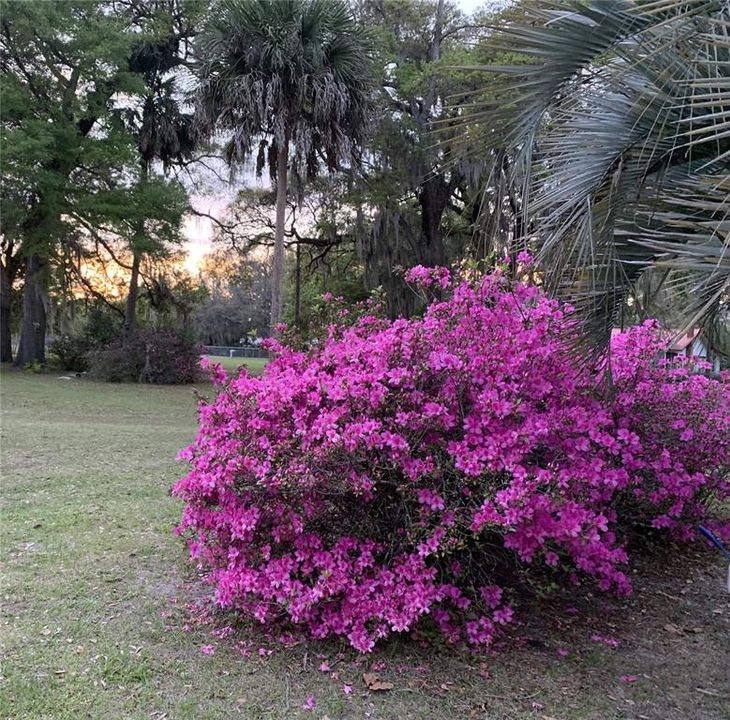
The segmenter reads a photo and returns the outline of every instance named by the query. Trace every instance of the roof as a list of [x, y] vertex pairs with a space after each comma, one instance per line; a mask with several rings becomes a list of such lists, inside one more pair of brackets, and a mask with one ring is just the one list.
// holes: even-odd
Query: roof
[[672, 342], [668, 345], [667, 350], [671, 352], [682, 352], [688, 348], [700, 334], [700, 328], [694, 328], [678, 336], [678, 330], [670, 331], [672, 334]]

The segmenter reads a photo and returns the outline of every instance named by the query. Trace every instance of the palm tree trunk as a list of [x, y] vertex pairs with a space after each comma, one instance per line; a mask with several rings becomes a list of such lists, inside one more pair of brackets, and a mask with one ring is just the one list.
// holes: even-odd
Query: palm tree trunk
[[23, 315], [19, 345], [14, 364], [19, 367], [35, 362], [43, 364], [45, 359], [46, 310], [44, 300], [44, 285], [43, 274], [45, 270], [46, 260], [34, 253], [27, 258], [24, 283], [23, 300]]
[[125, 318], [124, 329], [125, 339], [130, 337], [134, 332], [136, 324], [136, 311], [138, 295], [138, 282], [141, 259], [141, 252], [134, 249], [130, 281], [127, 299], [125, 309]]
[[301, 244], [297, 242], [296, 249], [295, 285], [295, 297], [294, 320], [295, 326], [299, 327], [301, 320]]
[[273, 334], [277, 325], [281, 320], [283, 307], [283, 281], [285, 254], [284, 239], [288, 172], [287, 168], [288, 152], [288, 137], [278, 150], [277, 161], [277, 170], [276, 221], [274, 250], [272, 268], [270, 329]]

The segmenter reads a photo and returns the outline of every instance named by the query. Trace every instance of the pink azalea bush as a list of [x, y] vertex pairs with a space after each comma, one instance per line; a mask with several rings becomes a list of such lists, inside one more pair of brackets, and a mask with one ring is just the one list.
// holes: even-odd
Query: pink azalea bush
[[614, 392], [599, 392], [596, 374], [578, 364], [565, 345], [574, 333], [569, 310], [527, 283], [509, 283], [499, 270], [476, 281], [452, 283], [445, 269], [414, 268], [407, 278], [446, 297], [431, 302], [422, 318], [390, 321], [369, 314], [346, 326], [331, 326], [327, 337], [309, 352], [276, 345], [277, 356], [262, 377], [218, 375], [219, 395], [200, 407], [200, 429], [196, 442], [180, 454], [193, 468], [173, 489], [186, 505], [178, 531], [186, 535], [192, 556], [210, 572], [218, 603], [267, 623], [283, 621], [302, 627], [314, 637], [345, 636], [359, 651], [369, 651], [381, 637], [411, 629], [427, 618], [451, 641], [485, 646], [513, 616], [510, 598], [516, 568], [541, 568], [577, 582], [590, 577], [603, 589], [628, 593], [626, 528], [649, 526], [686, 539], [706, 513], [709, 499], [729, 496], [726, 472], [730, 461], [730, 415], [726, 382], [655, 361], [663, 338], [651, 323], [616, 338], [612, 353]]

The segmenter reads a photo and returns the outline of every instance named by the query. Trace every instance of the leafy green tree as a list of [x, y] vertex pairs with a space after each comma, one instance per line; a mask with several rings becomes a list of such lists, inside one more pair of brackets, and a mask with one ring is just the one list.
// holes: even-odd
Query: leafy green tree
[[[20, 253], [24, 267], [23, 316], [16, 365], [45, 360], [47, 290], [54, 251], [76, 229], [69, 220], [72, 213], [95, 198], [102, 198], [110, 183], [122, 183], [121, 170], [133, 158], [129, 137], [114, 119], [113, 98], [117, 93], [134, 92], [138, 86], [127, 65], [129, 42], [116, 18], [101, 9], [103, 3], [80, 0], [58, 3], [29, 3], [3, 2], [0, 8], [0, 48], [3, 54], [1, 87], [4, 194], [4, 208], [13, 208], [3, 222], [3, 233], [13, 240], [13, 253]], [[3, 349], [3, 358], [10, 352]]]
[[[129, 243], [132, 254], [129, 286], [125, 308], [125, 333], [128, 337], [135, 330], [140, 269], [145, 254], [164, 255], [168, 243], [179, 242], [180, 219], [185, 206], [180, 205], [181, 194], [175, 183], [166, 183], [159, 177], [151, 179], [157, 162], [165, 172], [170, 166], [191, 159], [195, 148], [191, 124], [192, 115], [183, 109], [183, 93], [179, 87], [180, 69], [186, 62], [190, 41], [194, 37], [196, 24], [202, 14], [203, 4], [189, 0], [156, 0], [152, 3], [137, 0], [132, 3], [129, 11], [141, 38], [133, 47], [129, 61], [130, 69], [144, 78], [144, 91], [125, 117], [130, 131], [136, 138], [140, 170], [135, 192], [139, 201], [136, 206], [142, 210], [132, 226]], [[169, 210], [163, 222], [151, 228], [149, 220], [165, 209]]]
[[379, 90], [375, 126], [370, 143], [365, 178], [358, 189], [374, 212], [363, 209], [363, 229], [368, 234], [361, 243], [368, 287], [384, 287], [390, 314], [411, 313], [415, 297], [404, 284], [396, 269], [417, 264], [429, 266], [448, 264], [470, 251], [476, 186], [474, 181], [480, 162], [453, 155], [454, 142], [460, 144], [464, 129], [450, 130], [449, 122], [460, 113], [460, 104], [483, 87], [483, 78], [464, 68], [473, 62], [473, 47], [486, 27], [480, 20], [465, 16], [454, 2], [427, 0], [418, 3], [402, 0], [364, 2], [362, 13], [375, 35], [379, 67], [384, 68]]
[[[181, 152], [187, 138], [173, 109], [169, 57], [179, 55], [179, 46], [189, 29], [184, 23], [192, 4], [173, 0], [111, 2], [72, 0], [56, 3], [3, 3], [0, 24], [0, 41], [3, 52], [2, 76], [3, 206], [11, 210], [3, 217], [3, 316], [7, 289], [20, 271], [24, 273], [22, 322], [16, 365], [44, 361], [49, 292], [55, 277], [66, 268], [69, 254], [82, 258], [102, 246], [134, 276], [141, 252], [158, 252], [168, 240], [176, 240], [186, 197], [181, 185], [152, 176], [153, 161], [165, 162]], [[130, 244], [133, 260], [129, 267], [114, 246], [120, 239]], [[2, 358], [10, 358], [9, 335], [3, 334]], [[78, 280], [85, 281], [74, 263]]]
[[371, 81], [369, 49], [363, 29], [357, 25], [349, 4], [343, 0], [222, 0], [214, 6], [197, 40], [199, 86], [196, 95], [199, 125], [207, 135], [219, 129], [232, 133], [225, 150], [228, 162], [239, 163], [252, 154], [257, 144], [257, 173], [267, 166], [276, 187], [276, 224], [271, 283], [272, 292], [271, 319], [272, 329], [282, 316], [285, 248], [284, 237], [287, 190], [290, 178], [300, 185], [316, 174], [322, 164], [331, 172], [342, 165], [357, 165], [360, 146], [367, 120]]
[[[606, 340], [628, 303], [646, 305], [660, 288], [664, 297], [684, 298], [683, 321], [688, 327], [705, 318], [726, 318], [730, 289], [730, 46], [728, 39], [730, 8], [723, 0], [698, 0], [649, 3], [630, 0], [553, 3], [548, 0], [528, 0], [505, 13], [501, 28], [486, 43], [495, 52], [519, 52], [529, 63], [485, 68], [502, 76], [494, 102], [472, 110], [467, 121], [483, 128], [482, 156], [493, 158], [503, 149], [512, 157], [511, 179], [523, 186], [522, 211], [526, 220], [514, 239], [540, 251], [547, 286], [576, 304], [592, 337]], [[650, 283], [641, 277], [648, 271], [657, 277]]]

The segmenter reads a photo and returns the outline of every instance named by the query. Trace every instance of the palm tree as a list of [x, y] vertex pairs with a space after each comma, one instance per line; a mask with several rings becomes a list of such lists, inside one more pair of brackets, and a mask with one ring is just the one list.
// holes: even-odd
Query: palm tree
[[[162, 187], [161, 178], [154, 178], [153, 165], [159, 161], [166, 172], [172, 164], [179, 164], [192, 157], [195, 146], [190, 129], [191, 119], [181, 108], [176, 96], [175, 82], [173, 78], [164, 79], [164, 73], [170, 70], [162, 65], [151, 71], [144, 71], [147, 93], [138, 112], [133, 113], [130, 130], [136, 134], [139, 166], [139, 176], [133, 191], [140, 198], [136, 207], [142, 212], [152, 199], [157, 200], [153, 192]], [[128, 293], [125, 308], [125, 339], [132, 337], [136, 329], [137, 304], [139, 292], [139, 279], [144, 255], [159, 253], [164, 250], [164, 240], [152, 236], [147, 227], [148, 217], [171, 209], [169, 205], [164, 208], [150, 208], [149, 216], [141, 212], [134, 222], [131, 231], [130, 245], [132, 256]], [[166, 224], [168, 239], [173, 239], [177, 234], [173, 214]]]
[[[137, 206], [141, 211], [153, 195], [154, 187], [151, 181], [155, 164], [160, 162], [166, 174], [172, 165], [180, 164], [192, 157], [195, 147], [191, 130], [192, 116], [183, 109], [177, 76], [170, 74], [185, 63], [185, 56], [195, 22], [201, 16], [198, 6], [192, 3], [180, 3], [176, 0], [156, 0], [155, 4], [143, 6], [141, 13], [133, 12], [129, 22], [141, 33], [148, 35], [134, 45], [128, 62], [130, 71], [140, 75], [144, 84], [140, 105], [126, 112], [128, 129], [136, 138], [138, 155], [139, 175], [134, 191], [140, 197]], [[131, 229], [130, 247], [132, 254], [129, 286], [125, 309], [125, 338], [130, 338], [135, 333], [140, 271], [144, 255], [152, 251], [160, 251], [165, 244], [150, 236], [146, 226], [146, 218], [143, 212], [135, 220]], [[150, 17], [154, 17], [155, 32], [147, 26]]]
[[257, 174], [267, 165], [276, 189], [276, 223], [272, 275], [271, 329], [281, 320], [284, 258], [284, 226], [289, 169], [299, 182], [315, 175], [322, 162], [330, 172], [343, 165], [358, 163], [358, 149], [366, 123], [371, 84], [369, 46], [362, 29], [358, 27], [349, 4], [344, 0], [221, 0], [213, 8], [197, 40], [199, 86], [195, 94], [198, 125], [206, 136], [220, 129], [232, 133], [225, 152], [228, 163], [240, 163], [257, 148]]
[[648, 300], [634, 291], [646, 272], [660, 276], [660, 281], [641, 285], [674, 289], [675, 295], [687, 299], [683, 320], [687, 326], [726, 314], [730, 292], [730, 8], [727, 0], [525, 0], [505, 14], [486, 45], [493, 54], [517, 53], [518, 63], [483, 68], [500, 76], [496, 101], [470, 107], [469, 122], [488, 131], [481, 134], [492, 158], [510, 157], [511, 180], [521, 199], [516, 244], [538, 249], [548, 288], [576, 303], [591, 337], [606, 340], [624, 307]]

